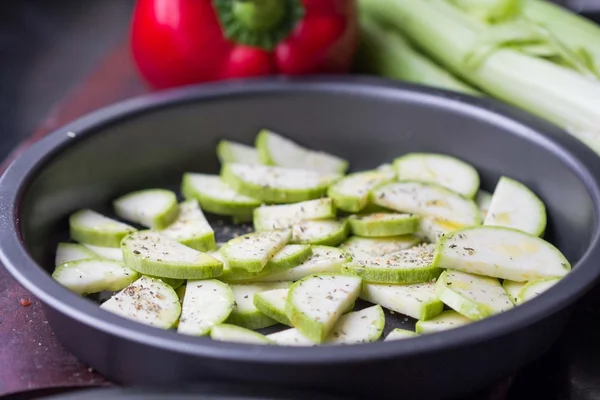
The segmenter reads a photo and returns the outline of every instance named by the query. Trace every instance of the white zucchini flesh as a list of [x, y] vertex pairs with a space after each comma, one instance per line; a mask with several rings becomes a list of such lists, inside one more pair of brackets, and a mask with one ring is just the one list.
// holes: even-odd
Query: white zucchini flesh
[[419, 336], [417, 333], [412, 331], [400, 329], [401, 328], [396, 328], [389, 333], [384, 340], [385, 341], [392, 341], [406, 339], [413, 338]]
[[515, 180], [505, 177], [501, 177], [495, 189], [488, 212], [484, 221], [484, 225], [495, 226], [502, 226], [517, 229], [536, 236], [540, 236], [545, 230], [547, 219], [545, 205], [531, 190], [521, 183]]
[[80, 294], [88, 294], [97, 293], [103, 291], [116, 291], [128, 286], [132, 282], [139, 277], [137, 272], [115, 261], [110, 260], [94, 259], [89, 258], [60, 264], [53, 273], [52, 277], [60, 284], [73, 292]]
[[82, 245], [85, 247], [96, 254], [97, 254], [97, 257], [109, 259], [117, 261], [123, 261], [123, 253], [121, 248], [104, 247], [96, 246], [85, 244]]
[[125, 265], [143, 274], [160, 277], [182, 279], [203, 279], [215, 277], [221, 274], [223, 267], [222, 262], [204, 253], [200, 252], [182, 244], [170, 237], [154, 231], [139, 231], [125, 237], [121, 244]]
[[267, 335], [267, 338], [277, 345], [284, 346], [316, 346], [317, 344], [310, 340], [296, 329], [294, 327], [289, 329], [283, 330], [278, 332]]
[[426, 182], [440, 185], [468, 198], [472, 198], [476, 195], [480, 182], [479, 176], [475, 168], [467, 163], [456, 158], [446, 155], [430, 153], [411, 153], [398, 158], [393, 162], [396, 169], [397, 176], [399, 180], [409, 180]]
[[450, 310], [443, 312], [437, 316], [429, 320], [419, 320], [416, 324], [416, 334], [426, 334], [435, 333], [457, 328], [469, 324], [473, 322], [473, 321], [455, 311]]
[[214, 231], [206, 219], [196, 200], [189, 200], [179, 204], [180, 213], [173, 223], [165, 229], [161, 231], [162, 234], [170, 237], [178, 241], [183, 244], [199, 251], [206, 251], [215, 249], [215, 242]]
[[259, 231], [283, 229], [291, 228], [294, 225], [306, 221], [335, 218], [336, 212], [332, 199], [328, 198], [319, 199], [284, 205], [273, 205], [260, 207], [254, 210], [254, 216], [253, 221], [255, 230]]
[[326, 174], [308, 170], [284, 168], [283, 167], [230, 163], [222, 165], [220, 177], [235, 190], [245, 195], [270, 203], [292, 203], [322, 198], [330, 185], [341, 177], [339, 174]]
[[383, 256], [411, 248], [419, 243], [419, 239], [417, 237], [409, 235], [400, 236], [385, 238], [364, 238], [353, 236], [344, 242], [340, 247], [351, 255], [354, 261], [368, 261], [374, 258]]
[[463, 224], [460, 224], [452, 221], [433, 217], [427, 216], [421, 218], [420, 221], [419, 228], [415, 235], [424, 239], [432, 243], [435, 243], [439, 242], [440, 238], [449, 233], [467, 227]]
[[317, 343], [322, 343], [342, 315], [359, 296], [362, 280], [358, 277], [335, 274], [315, 274], [294, 283], [291, 287], [287, 298], [286, 313], [293, 326], [309, 339]]
[[235, 301], [233, 310], [226, 322], [235, 325], [241, 326], [250, 329], [259, 329], [274, 325], [278, 322], [262, 313], [254, 304], [254, 296], [258, 293], [278, 289], [286, 289], [291, 286], [291, 282], [274, 282], [272, 283], [236, 284], [229, 285], [233, 293]]
[[347, 253], [340, 249], [334, 247], [324, 246], [312, 246], [312, 253], [311, 257], [299, 266], [283, 271], [258, 278], [256, 280], [265, 282], [276, 281], [297, 281], [311, 275], [325, 273], [339, 273], [343, 264], [351, 261], [351, 257]]
[[517, 302], [520, 304], [526, 301], [530, 300], [546, 291], [560, 281], [560, 278], [555, 278], [553, 279], [546, 279], [534, 281], [528, 283], [522, 288], [517, 297]]
[[283, 288], [281, 289], [277, 289], [256, 293], [253, 299], [253, 303], [257, 309], [267, 316], [280, 323], [285, 325], [292, 326], [285, 312], [287, 296], [289, 292], [289, 288]]
[[136, 228], [105, 216], [99, 213], [89, 209], [82, 209], [72, 214], [69, 219], [70, 231], [70, 235], [71, 239], [80, 243], [87, 243], [92, 245], [108, 247], [119, 247], [121, 239], [128, 234], [136, 231]]
[[424, 283], [405, 285], [391, 285], [364, 283], [361, 291], [360, 298], [371, 303], [379, 305], [389, 310], [418, 319], [425, 320], [433, 318], [442, 312], [444, 307], [443, 303], [437, 298], [435, 291], [435, 283], [428, 282]]
[[411, 234], [417, 231], [420, 223], [420, 217], [412, 214], [394, 213], [373, 213], [365, 215], [353, 215], [348, 218], [352, 233], [355, 235], [365, 237], [386, 237], [403, 235], [407, 234]]
[[177, 202], [177, 198], [174, 192], [163, 189], [148, 189], [130, 193], [120, 197], [113, 202], [114, 210], [117, 216], [128, 221], [140, 224], [146, 227], [156, 229], [164, 229], [175, 220], [179, 212], [179, 207]]
[[349, 225], [347, 220], [340, 221], [334, 220], [324, 220], [320, 221], [305, 221], [293, 226], [292, 231], [292, 243], [303, 243], [319, 245], [337, 246], [347, 238], [349, 231]]
[[221, 255], [227, 264], [229, 268], [243, 269], [252, 272], [258, 272], [262, 270], [271, 258], [285, 246], [291, 239], [291, 230], [279, 230], [277, 231], [255, 232], [234, 238], [227, 242], [220, 250]]
[[570, 264], [561, 252], [554, 246], [538, 237], [510, 228], [483, 226], [479, 226], [461, 230], [445, 235], [441, 240], [436, 251], [434, 264], [442, 268], [454, 269], [470, 273], [520, 282], [548, 278], [565, 276], [571, 269]]
[[483, 190], [479, 190], [476, 196], [475, 201], [481, 213], [481, 217], [482, 221], [484, 221], [487, 215], [492, 199], [492, 194], [488, 192]]
[[470, 226], [481, 224], [481, 217], [479, 209], [473, 200], [464, 197], [444, 187], [428, 183], [406, 181], [384, 184], [371, 192], [371, 199], [374, 204], [400, 212], [411, 213], [426, 216], [430, 216]]
[[210, 335], [212, 340], [250, 344], [254, 344], [265, 345], [272, 344], [272, 341], [265, 336], [257, 332], [241, 327], [229, 324], [221, 324], [212, 328]]
[[501, 284], [496, 278], [485, 277], [453, 270], [445, 270], [436, 283], [436, 293], [439, 299], [445, 304], [461, 314], [472, 320], [480, 320], [511, 309], [514, 306]]
[[228, 140], [222, 140], [218, 143], [216, 151], [218, 159], [222, 164], [231, 162], [254, 165], [261, 164], [258, 152], [255, 147], [232, 141]]
[[55, 258], [55, 267], [57, 267], [63, 263], [92, 258], [100, 258], [97, 254], [80, 244], [72, 243], [62, 242], [57, 245], [57, 248]]
[[328, 190], [328, 196], [332, 198], [338, 208], [348, 212], [357, 212], [362, 210], [369, 204], [369, 194], [372, 189], [384, 183], [393, 181], [395, 177], [395, 172], [388, 169], [383, 168], [378, 170], [359, 172], [348, 175], [331, 186]]
[[228, 285], [216, 280], [190, 280], [187, 283], [178, 326], [178, 333], [196, 336], [200, 336], [208, 334], [213, 327], [225, 321], [228, 317], [233, 309], [234, 303], [234, 296], [232, 290]]
[[508, 280], [504, 280], [502, 285], [505, 291], [509, 297], [512, 303], [516, 305], [519, 304], [518, 297], [519, 293], [523, 287], [528, 283], [526, 282], [517, 282]]
[[255, 145], [258, 150], [262, 162], [269, 165], [275, 165], [290, 168], [295, 168], [320, 171], [321, 172], [345, 173], [348, 167], [348, 162], [336, 156], [323, 152], [310, 150], [296, 143], [291, 140], [269, 130], [263, 130], [256, 136]]
[[102, 304], [100, 308], [118, 315], [135, 321], [141, 323], [164, 329], [168, 329], [174, 326], [178, 320], [181, 312], [181, 305], [177, 294], [173, 288], [160, 280], [143, 276]]

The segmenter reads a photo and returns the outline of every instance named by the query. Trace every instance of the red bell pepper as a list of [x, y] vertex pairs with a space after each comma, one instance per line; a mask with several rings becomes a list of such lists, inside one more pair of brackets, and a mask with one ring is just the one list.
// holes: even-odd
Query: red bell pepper
[[156, 88], [164, 88], [208, 81], [275, 74], [342, 73], [350, 68], [356, 45], [357, 36], [356, 9], [354, 0], [138, 0], [132, 22], [131, 42], [133, 55], [139, 71], [148, 83]]

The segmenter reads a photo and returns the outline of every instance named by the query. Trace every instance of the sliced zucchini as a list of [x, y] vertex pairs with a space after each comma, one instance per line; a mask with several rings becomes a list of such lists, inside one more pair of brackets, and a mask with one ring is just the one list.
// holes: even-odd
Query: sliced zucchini
[[468, 198], [473, 198], [476, 194], [480, 184], [479, 176], [476, 169], [467, 163], [456, 158], [446, 155], [430, 153], [410, 153], [398, 158], [393, 162], [396, 169], [397, 176], [399, 180], [408, 180], [432, 183], [443, 186], [455, 192]]
[[420, 335], [415, 332], [398, 328], [396, 328], [390, 332], [384, 340], [385, 341], [392, 341], [413, 338], [418, 336]]
[[484, 221], [487, 215], [492, 199], [492, 194], [486, 191], [480, 189], [477, 194], [475, 200], [476, 203], [481, 213], [481, 217], [482, 221]]
[[507, 294], [497, 279], [467, 273], [458, 271], [446, 270], [441, 275], [436, 284], [436, 293], [439, 299], [445, 304], [459, 313], [472, 320], [480, 320], [508, 310], [514, 307]]
[[222, 140], [218, 143], [216, 151], [217, 156], [221, 164], [230, 163], [237, 163], [255, 165], [262, 164], [259, 158], [258, 151], [252, 146], [250, 146], [236, 142], [227, 140]]
[[295, 328], [291, 328], [267, 335], [267, 338], [277, 345], [284, 346], [304, 346], [308, 347], [310, 346], [314, 346], [318, 345], [307, 338], [307, 337], [302, 334]]
[[57, 245], [57, 248], [55, 258], [55, 267], [67, 262], [71, 262], [84, 259], [99, 258], [97, 254], [80, 244], [72, 243], [62, 242]]
[[417, 334], [424, 334], [435, 333], [457, 328], [469, 324], [473, 321], [455, 311], [450, 310], [443, 312], [437, 316], [429, 320], [418, 320], [415, 327]]
[[228, 285], [217, 280], [212, 279], [210, 280], [202, 280], [188, 281], [182, 307], [178, 328], [178, 333], [189, 335], [198, 336], [207, 335], [214, 326], [223, 322], [228, 318], [234, 307], [234, 296], [232, 290]]
[[236, 164], [223, 164], [221, 171], [221, 178], [236, 191], [268, 203], [292, 203], [316, 199], [324, 196], [329, 186], [341, 176], [333, 174], [323, 174], [316, 171], [283, 168], [283, 167]]
[[250, 329], [260, 329], [277, 324], [277, 321], [269, 317], [256, 308], [254, 304], [254, 296], [258, 293], [272, 290], [290, 288], [291, 282], [274, 282], [272, 283], [240, 284], [229, 284], [233, 292], [235, 301], [233, 310], [226, 322], [235, 325], [241, 326]]
[[175, 289], [174, 289], [178, 296], [180, 303], [183, 304], [184, 299], [187, 287], [187, 285], [182, 285]]
[[254, 209], [254, 217], [253, 221], [255, 231], [261, 231], [279, 229], [286, 229], [290, 228], [294, 225], [305, 221], [329, 219], [336, 217], [336, 210], [332, 199], [328, 198], [312, 200], [293, 204], [264, 206]]
[[358, 212], [365, 209], [369, 203], [369, 194], [372, 189], [380, 185], [394, 180], [395, 173], [386, 169], [374, 170], [354, 173], [348, 175], [331, 186], [328, 191], [328, 196], [332, 198], [339, 209], [349, 212]]
[[428, 282], [436, 279], [442, 273], [442, 269], [433, 265], [435, 245], [423, 245], [404, 250], [384, 256], [363, 260], [358, 260], [345, 264], [342, 268], [342, 272], [362, 277], [365, 282], [373, 283], [406, 284]]
[[256, 136], [255, 145], [258, 151], [260, 159], [264, 164], [284, 167], [310, 170], [314, 170], [327, 173], [337, 173], [344, 174], [348, 168], [348, 162], [336, 156], [323, 152], [310, 150], [299, 145], [291, 140], [269, 130], [264, 129]]
[[134, 227], [107, 217], [92, 210], [87, 209], [83, 209], [72, 214], [69, 219], [70, 231], [70, 235], [71, 239], [80, 243], [84, 243], [104, 247], [119, 247], [122, 238], [128, 234], [137, 230]]
[[102, 304], [100, 308], [123, 317], [145, 324], [164, 329], [168, 329], [174, 326], [178, 321], [181, 311], [181, 305], [177, 294], [173, 288], [160, 280], [143, 276]]
[[261, 205], [261, 201], [244, 195], [237, 192], [226, 183], [217, 175], [211, 175], [195, 173], [185, 173], [183, 177], [181, 191], [183, 195], [186, 199], [196, 199], [203, 210], [217, 215], [226, 216], [231, 216], [240, 221], [252, 220], [253, 209]]
[[258, 272], [262, 270], [271, 258], [285, 246], [289, 241], [291, 237], [291, 230], [280, 230], [278, 231], [256, 232], [240, 236], [230, 240], [220, 249], [221, 255], [229, 268], [236, 269], [243, 269], [250, 272]]
[[400, 236], [385, 238], [364, 238], [353, 236], [346, 240], [340, 247], [351, 255], [354, 261], [364, 261], [405, 250], [410, 248], [418, 244], [420, 240], [416, 237], [411, 235]]
[[416, 319], [425, 320], [431, 319], [439, 314], [443, 311], [444, 305], [437, 297], [435, 293], [435, 283], [427, 283], [404, 285], [387, 285], [364, 283], [361, 292], [360, 298], [371, 303], [380, 305], [385, 308], [411, 317]]
[[518, 297], [519, 293], [523, 287], [528, 283], [526, 282], [517, 282], [508, 280], [504, 280], [502, 285], [505, 291], [509, 297], [512, 303], [515, 305], [519, 304]]
[[416, 232], [416, 236], [420, 237], [432, 243], [436, 243], [446, 234], [465, 227], [466, 226], [452, 221], [429, 216], [425, 216], [420, 219], [419, 230]]
[[377, 341], [382, 335], [385, 324], [385, 315], [379, 304], [362, 310], [348, 313], [340, 317], [326, 341], [327, 344], [344, 344], [348, 345], [362, 343], [367, 343]]
[[557, 248], [542, 239], [511, 228], [484, 226], [465, 228], [446, 235], [440, 241], [437, 249], [434, 264], [440, 267], [460, 270], [465, 272], [521, 282], [548, 278], [565, 276], [572, 268], [567, 260]]
[[502, 226], [517, 229], [535, 236], [540, 236], [545, 230], [547, 219], [545, 205], [531, 190], [521, 183], [515, 180], [505, 177], [501, 177], [495, 189], [489, 209], [484, 221], [484, 225], [495, 226]]
[[94, 245], [83, 244], [86, 248], [95, 253], [97, 257], [104, 258], [117, 261], [123, 261], [123, 253], [120, 247], [118, 248], [108, 247], [92, 246]]
[[170, 225], [176, 219], [179, 212], [179, 207], [177, 202], [177, 198], [174, 192], [163, 189], [148, 189], [130, 193], [120, 197], [113, 202], [113, 204], [116, 215], [125, 220], [140, 224], [146, 227], [156, 229], [163, 229]]
[[294, 283], [291, 287], [287, 298], [286, 313], [293, 326], [309, 339], [317, 343], [322, 343], [326, 338], [343, 313], [357, 299], [360, 292], [361, 281], [359, 277], [336, 274], [315, 274]]
[[170, 286], [174, 289], [178, 289], [180, 287], [185, 283], [185, 279], [179, 279], [160, 277], [145, 275], [151, 278], [158, 279], [162, 280], [162, 281]]
[[517, 297], [517, 302], [520, 304], [526, 301], [528, 301], [539, 295], [549, 289], [557, 283], [561, 278], [554, 278], [552, 279], [545, 279], [533, 281], [528, 283], [522, 288]]
[[215, 249], [215, 240], [214, 231], [206, 219], [196, 200], [188, 200], [179, 205], [180, 212], [176, 220], [165, 229], [161, 231], [162, 234], [170, 237], [191, 248], [201, 251], [209, 251]]
[[143, 274], [160, 277], [182, 279], [206, 279], [218, 276], [222, 273], [223, 263], [215, 258], [186, 246], [171, 238], [160, 233], [152, 231], [139, 231], [125, 237], [121, 244], [125, 265]]
[[375, 213], [364, 215], [353, 215], [348, 218], [352, 233], [357, 236], [366, 237], [386, 237], [403, 235], [407, 234], [411, 234], [417, 231], [419, 226], [420, 217], [412, 214], [386, 213]]
[[57, 282], [71, 291], [76, 293], [85, 295], [105, 291], [117, 291], [126, 287], [139, 277], [137, 272], [115, 261], [110, 260], [94, 259], [89, 258], [65, 263], [58, 266], [53, 273], [52, 276]]
[[278, 322], [285, 325], [292, 326], [291, 323], [285, 313], [286, 301], [289, 290], [289, 288], [283, 288], [281, 289], [277, 289], [256, 293], [253, 299], [253, 303], [256, 308], [265, 315]]
[[334, 247], [324, 246], [311, 246], [312, 254], [306, 261], [299, 266], [276, 273], [257, 278], [257, 280], [266, 282], [277, 281], [297, 281], [311, 275], [325, 273], [340, 273], [342, 265], [350, 261], [351, 257], [344, 251]]
[[335, 220], [324, 220], [322, 221], [305, 221], [293, 226], [292, 233], [292, 237], [291, 241], [294, 243], [300, 243], [330, 246], [337, 246], [348, 237], [349, 229], [349, 225], [347, 220], [343, 220], [339, 221]]
[[213, 340], [229, 342], [233, 342], [249, 344], [256, 344], [265, 345], [272, 344], [272, 341], [265, 336], [257, 332], [241, 327], [229, 324], [223, 323], [212, 328], [210, 335]]
[[402, 182], [389, 183], [376, 188], [371, 193], [372, 202], [376, 204], [396, 211], [416, 214], [424, 216], [430, 216], [467, 225], [481, 225], [481, 217], [479, 209], [473, 200], [464, 197], [444, 187], [429, 183], [404, 181]]

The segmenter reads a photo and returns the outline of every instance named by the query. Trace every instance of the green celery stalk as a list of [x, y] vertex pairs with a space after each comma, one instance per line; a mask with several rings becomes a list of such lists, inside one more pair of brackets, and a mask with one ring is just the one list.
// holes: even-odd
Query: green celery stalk
[[482, 95], [478, 91], [460, 80], [411, 47], [404, 37], [397, 31], [393, 32], [379, 26], [371, 19], [365, 16], [361, 16], [360, 23], [361, 28], [360, 59], [368, 72], [389, 78], [407, 81], [418, 84], [446, 89], [473, 95]]
[[582, 76], [575, 71], [542, 59], [507, 48], [500, 48], [490, 54], [474, 68], [468, 66], [465, 60], [472, 54], [478, 43], [478, 38], [486, 33], [487, 25], [476, 21], [456, 7], [442, 0], [359, 0], [362, 10], [377, 20], [387, 25], [392, 25], [404, 32], [411, 41], [436, 61], [466, 81], [480, 88], [492, 96], [522, 108], [559, 125], [600, 154], [600, 85], [597, 80]]

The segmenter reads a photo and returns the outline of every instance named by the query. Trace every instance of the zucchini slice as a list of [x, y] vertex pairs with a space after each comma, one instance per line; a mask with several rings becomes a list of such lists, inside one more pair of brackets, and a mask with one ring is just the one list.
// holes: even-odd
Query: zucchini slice
[[483, 222], [487, 215], [492, 199], [492, 194], [486, 191], [480, 189], [476, 196], [475, 201], [481, 213], [481, 218]]
[[459, 270], [465, 272], [521, 282], [548, 278], [565, 276], [571, 269], [570, 264], [561, 252], [551, 244], [538, 237], [511, 228], [484, 226], [477, 226], [464, 229], [445, 235], [438, 245], [434, 262], [436, 266]]
[[458, 271], [446, 270], [441, 275], [436, 284], [436, 293], [439, 299], [445, 304], [461, 314], [472, 320], [480, 320], [508, 310], [514, 307], [509, 297], [500, 283], [496, 278], [485, 277]]
[[104, 247], [119, 247], [122, 239], [128, 234], [137, 231], [134, 227], [107, 217], [92, 210], [87, 209], [83, 209], [72, 214], [69, 219], [70, 231], [70, 235], [71, 239], [80, 243], [84, 243]]
[[291, 140], [269, 130], [263, 129], [257, 136], [255, 140], [255, 145], [258, 151], [260, 159], [264, 164], [292, 168], [312, 170], [328, 173], [337, 173], [344, 174], [348, 168], [349, 164], [347, 161], [333, 155], [323, 152], [310, 150], [299, 145]]
[[417, 230], [416, 236], [420, 237], [432, 243], [436, 243], [446, 234], [466, 227], [467, 226], [452, 221], [429, 216], [425, 216], [420, 219], [419, 229]]
[[520, 304], [526, 301], [528, 301], [541, 294], [556, 284], [561, 278], [554, 278], [552, 279], [545, 279], [533, 281], [528, 283], [522, 288], [517, 297], [517, 302]]
[[262, 270], [271, 258], [285, 246], [289, 241], [291, 237], [291, 230], [281, 230], [279, 231], [255, 232], [240, 236], [230, 240], [220, 249], [221, 255], [229, 268], [236, 269], [243, 269], [250, 272], [258, 272]]
[[289, 290], [289, 288], [283, 288], [281, 289], [276, 289], [257, 293], [254, 295], [253, 302], [254, 306], [261, 312], [268, 317], [280, 323], [291, 327], [292, 325], [285, 313], [286, 301]]
[[437, 297], [435, 291], [435, 283], [426, 283], [406, 285], [387, 285], [364, 283], [361, 292], [360, 298], [371, 303], [380, 305], [385, 308], [416, 319], [425, 320], [433, 318], [443, 311], [444, 305]]
[[291, 282], [274, 282], [272, 283], [240, 284], [229, 284], [235, 300], [233, 309], [226, 322], [235, 325], [241, 326], [250, 329], [259, 329], [271, 326], [277, 324], [277, 321], [262, 313], [254, 304], [254, 296], [258, 293], [278, 289], [285, 289], [290, 287]]
[[125, 318], [133, 320], [137, 322], [164, 329], [168, 329], [174, 326], [178, 321], [181, 311], [181, 305], [177, 294], [173, 288], [160, 280], [143, 276], [102, 304], [100, 308]]
[[206, 219], [196, 200], [188, 200], [179, 205], [180, 212], [176, 220], [165, 229], [161, 231], [162, 234], [170, 237], [189, 247], [199, 251], [209, 251], [215, 249], [215, 236], [212, 228]]
[[123, 253], [121, 248], [105, 247], [95, 246], [87, 244], [83, 244], [84, 247], [96, 254], [96, 257], [108, 259], [123, 262]]
[[366, 282], [373, 283], [406, 284], [428, 282], [433, 280], [440, 276], [442, 269], [433, 265], [435, 245], [422, 245], [383, 256], [365, 260], [357, 260], [344, 265], [341, 270], [345, 273], [359, 276]]
[[146, 275], [147, 276], [151, 278], [158, 279], [162, 280], [162, 281], [170, 286], [175, 290], [182, 286], [186, 281], [185, 279], [166, 278], [162, 277], [158, 277]]
[[379, 257], [394, 253], [411, 248], [419, 243], [419, 239], [417, 237], [410, 235], [402, 235], [404, 236], [399, 236], [384, 238], [364, 238], [353, 236], [346, 240], [340, 247], [341, 248], [350, 254], [355, 261], [367, 261]]
[[464, 197], [444, 187], [429, 183], [404, 181], [400, 182], [389, 183], [376, 188], [371, 193], [372, 202], [376, 204], [396, 211], [434, 217], [470, 226], [471, 225], [481, 225], [481, 215], [479, 209], [473, 200]]
[[225, 323], [213, 327], [210, 333], [211, 339], [219, 341], [265, 345], [272, 344], [272, 341], [265, 336], [257, 332], [241, 327]]
[[196, 199], [199, 203], [202, 209], [213, 214], [224, 216], [231, 216], [242, 221], [251, 220], [253, 211], [257, 207], [261, 205], [261, 201], [244, 195], [237, 192], [226, 183], [217, 175], [211, 175], [196, 173], [185, 173], [183, 177], [181, 191], [183, 195], [186, 199]]
[[382, 184], [393, 181], [395, 177], [395, 172], [384, 168], [381, 169], [354, 173], [348, 175], [331, 186], [328, 191], [328, 196], [332, 198], [339, 209], [349, 212], [358, 212], [364, 209], [369, 203], [369, 194], [372, 189]]
[[473, 166], [459, 159], [446, 155], [431, 153], [410, 153], [398, 158], [394, 162], [394, 166], [399, 180], [408, 180], [432, 183], [443, 186], [455, 192], [468, 198], [473, 198], [479, 189], [480, 181], [477, 171]]
[[306, 221], [336, 218], [336, 210], [332, 199], [328, 198], [322, 199], [312, 200], [293, 204], [264, 206], [258, 208], [254, 210], [254, 218], [253, 222], [255, 231], [262, 231], [292, 228], [293, 225]]
[[361, 278], [336, 274], [314, 274], [292, 284], [287, 298], [286, 313], [293, 326], [309, 339], [317, 343], [322, 343], [330, 332], [341, 316], [358, 297], [361, 286]]
[[329, 186], [341, 176], [333, 174], [323, 174], [315, 171], [269, 166], [258, 166], [238, 164], [223, 164], [221, 171], [221, 178], [235, 190], [243, 194], [268, 203], [293, 203], [321, 198], [325, 195]]
[[278, 332], [267, 335], [267, 338], [275, 344], [282, 346], [300, 346], [305, 347], [316, 346], [317, 344], [313, 342], [294, 328], [283, 330]]
[[505, 291], [514, 305], [519, 305], [518, 297], [519, 293], [523, 287], [528, 283], [526, 282], [517, 282], [508, 280], [504, 280], [502, 285]]
[[62, 242], [57, 245], [57, 248], [55, 258], [55, 268], [64, 263], [76, 261], [84, 259], [99, 258], [97, 254], [80, 244], [64, 242]]
[[417, 231], [419, 227], [420, 217], [412, 214], [386, 213], [374, 213], [365, 215], [353, 215], [348, 218], [352, 233], [357, 236], [368, 237], [386, 237], [403, 235], [407, 234], [411, 234]]
[[160, 233], [152, 231], [139, 231], [125, 237], [121, 244], [125, 265], [143, 274], [160, 277], [182, 279], [206, 279], [218, 276], [222, 273], [223, 263], [215, 258], [186, 246], [171, 238]]
[[321, 221], [306, 221], [293, 226], [291, 243], [300, 243], [329, 246], [337, 246], [348, 237], [349, 229], [349, 225], [347, 220], [338, 221], [336, 220], [325, 220]]
[[495, 226], [500, 226], [517, 229], [535, 236], [540, 236], [545, 231], [547, 219], [545, 205], [531, 190], [521, 183], [515, 180], [505, 177], [501, 177], [495, 189], [488, 212], [484, 221], [484, 225]]
[[137, 272], [115, 261], [98, 259], [88, 259], [90, 258], [69, 262], [63, 263], [56, 268], [52, 275], [55, 280], [63, 286], [75, 293], [86, 295], [103, 291], [117, 291], [126, 287], [139, 277]]
[[450, 310], [443, 312], [437, 316], [429, 320], [418, 320], [415, 327], [417, 334], [424, 334], [435, 333], [457, 328], [469, 324], [473, 321], [455, 311]]
[[390, 332], [384, 340], [385, 341], [392, 341], [412, 338], [417, 337], [420, 335], [415, 332], [398, 328], [396, 328]]
[[258, 151], [253, 146], [249, 146], [241, 143], [227, 140], [221, 140], [218, 144], [216, 150], [217, 156], [221, 164], [230, 163], [237, 163], [255, 165], [262, 164], [259, 158]]
[[164, 229], [175, 220], [179, 212], [179, 207], [177, 202], [177, 198], [174, 192], [163, 189], [148, 189], [130, 193], [120, 197], [113, 202], [114, 210], [117, 216], [125, 220], [140, 224], [146, 227], [154, 229]]
[[200, 336], [207, 335], [214, 326], [223, 322], [228, 318], [234, 307], [234, 296], [232, 290], [228, 285], [217, 280], [212, 279], [210, 280], [202, 280], [188, 281], [182, 306], [181, 315], [179, 319], [178, 329], [178, 333], [196, 336]]
[[311, 246], [312, 254], [305, 262], [296, 267], [255, 279], [262, 282], [280, 281], [297, 281], [311, 275], [325, 273], [339, 273], [343, 264], [351, 261], [351, 257], [347, 253], [340, 249], [334, 247], [324, 246]]

